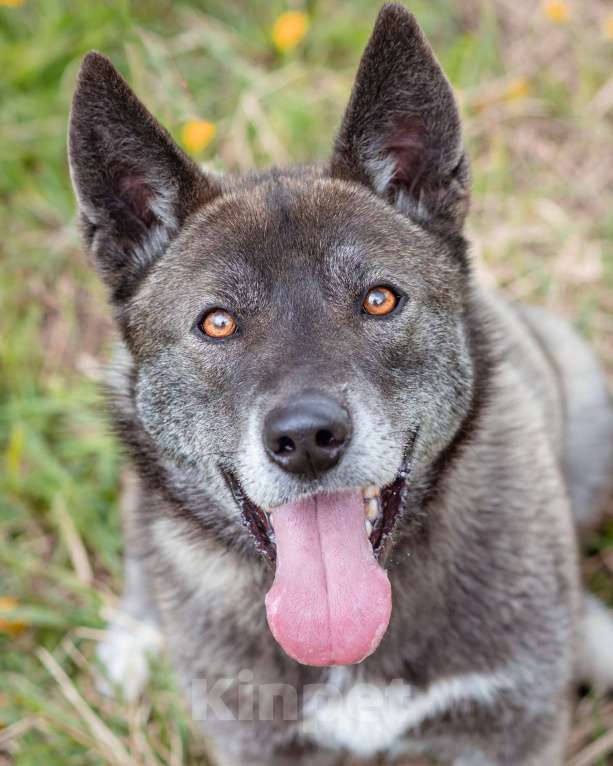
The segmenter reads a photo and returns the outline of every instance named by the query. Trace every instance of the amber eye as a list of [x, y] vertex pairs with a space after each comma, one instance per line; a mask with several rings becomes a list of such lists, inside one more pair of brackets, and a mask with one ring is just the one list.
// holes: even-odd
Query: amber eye
[[201, 321], [200, 326], [204, 334], [214, 339], [225, 339], [236, 333], [237, 325], [235, 318], [227, 311], [219, 308], [215, 308], [206, 313]]
[[398, 298], [394, 292], [388, 287], [382, 286], [377, 286], [369, 290], [364, 299], [362, 305], [363, 310], [368, 314], [375, 316], [383, 316], [389, 314], [395, 309], [398, 304]]

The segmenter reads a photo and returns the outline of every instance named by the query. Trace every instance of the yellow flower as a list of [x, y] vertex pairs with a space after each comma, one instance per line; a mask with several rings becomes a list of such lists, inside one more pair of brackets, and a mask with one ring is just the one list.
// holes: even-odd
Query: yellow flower
[[191, 120], [184, 125], [181, 131], [181, 139], [183, 144], [187, 150], [193, 153], [198, 153], [204, 150], [210, 144], [214, 137], [216, 132], [216, 126], [211, 122], [204, 120]]
[[2, 613], [11, 611], [18, 606], [18, 600], [9, 596], [0, 597], [0, 633], [3, 632], [13, 637], [20, 635], [26, 628], [26, 624], [10, 619], [2, 619]]
[[508, 83], [504, 96], [507, 101], [517, 101], [525, 98], [529, 95], [530, 87], [529, 83], [524, 77], [518, 77]]
[[298, 11], [288, 11], [281, 14], [274, 23], [272, 31], [272, 39], [277, 49], [281, 52], [286, 52], [294, 48], [304, 37], [307, 32], [309, 25], [309, 18], [304, 12]]
[[544, 11], [547, 17], [553, 22], [559, 24], [563, 24], [567, 23], [570, 17], [570, 7], [568, 3], [563, 0], [547, 0], [544, 4]]
[[0, 0], [0, 6], [9, 7], [18, 7], [24, 4], [24, 0]]
[[604, 25], [604, 31], [605, 37], [609, 40], [613, 40], [613, 15], [609, 15], [605, 20]]

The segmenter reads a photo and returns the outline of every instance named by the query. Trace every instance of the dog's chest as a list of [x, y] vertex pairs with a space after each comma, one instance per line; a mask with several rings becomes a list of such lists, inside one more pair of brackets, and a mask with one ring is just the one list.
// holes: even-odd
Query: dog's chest
[[353, 668], [336, 668], [331, 670], [326, 683], [313, 688], [313, 693], [305, 698], [304, 717], [301, 726], [304, 735], [324, 747], [336, 749], [344, 749], [361, 758], [369, 758], [383, 752], [393, 756], [415, 754], [422, 750], [417, 732], [426, 721], [431, 721], [452, 708], [468, 701], [483, 706], [493, 706], [499, 693], [512, 687], [514, 682], [505, 672], [487, 674], [473, 673], [442, 679], [433, 683], [425, 690], [420, 690], [398, 678], [386, 684], [362, 681]]
[[326, 748], [345, 749], [360, 757], [369, 758], [378, 753], [394, 751], [404, 734], [411, 719], [415, 719], [417, 711], [411, 712], [411, 699], [415, 699], [417, 694], [414, 688], [402, 681], [387, 686], [360, 680], [351, 668], [336, 668], [330, 671], [327, 683], [318, 688], [314, 687], [305, 704], [302, 730], [305, 736]]

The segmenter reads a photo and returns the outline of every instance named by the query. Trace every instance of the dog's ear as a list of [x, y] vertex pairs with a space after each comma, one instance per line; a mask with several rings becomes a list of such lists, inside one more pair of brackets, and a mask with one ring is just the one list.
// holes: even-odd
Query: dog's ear
[[96, 53], [90, 53], [84, 58], [79, 75], [71, 112], [69, 132], [69, 157], [71, 174], [79, 205], [79, 211], [84, 239], [104, 279], [111, 288], [114, 299], [119, 301], [129, 296], [148, 268], [163, 252], [188, 215], [197, 207], [218, 194], [214, 185], [180, 149], [135, 96], [123, 79], [106, 58]]
[[364, 183], [403, 212], [425, 224], [454, 231], [460, 230], [468, 208], [469, 196], [469, 166], [463, 149], [459, 115], [450, 86], [414, 17], [402, 6], [390, 3], [381, 9], [370, 40], [362, 57], [352, 95], [337, 138], [330, 170], [334, 176]]

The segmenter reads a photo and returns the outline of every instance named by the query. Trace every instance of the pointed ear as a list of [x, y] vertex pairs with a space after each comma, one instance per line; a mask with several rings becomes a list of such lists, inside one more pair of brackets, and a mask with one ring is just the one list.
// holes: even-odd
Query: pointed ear
[[180, 149], [140, 102], [108, 60], [99, 54], [91, 53], [84, 58], [79, 75], [70, 118], [69, 137], [69, 157], [72, 180], [78, 200], [83, 237], [103, 277], [112, 290], [115, 301], [127, 298], [149, 267], [163, 252], [188, 215], [196, 208], [218, 194], [213, 184]]
[[351, 98], [336, 141], [331, 167], [334, 176], [364, 183], [400, 210], [425, 225], [459, 231], [467, 211], [469, 199], [469, 168], [462, 144], [459, 116], [451, 88], [413, 16], [402, 5], [388, 4], [380, 11], [373, 33], [362, 58]]

